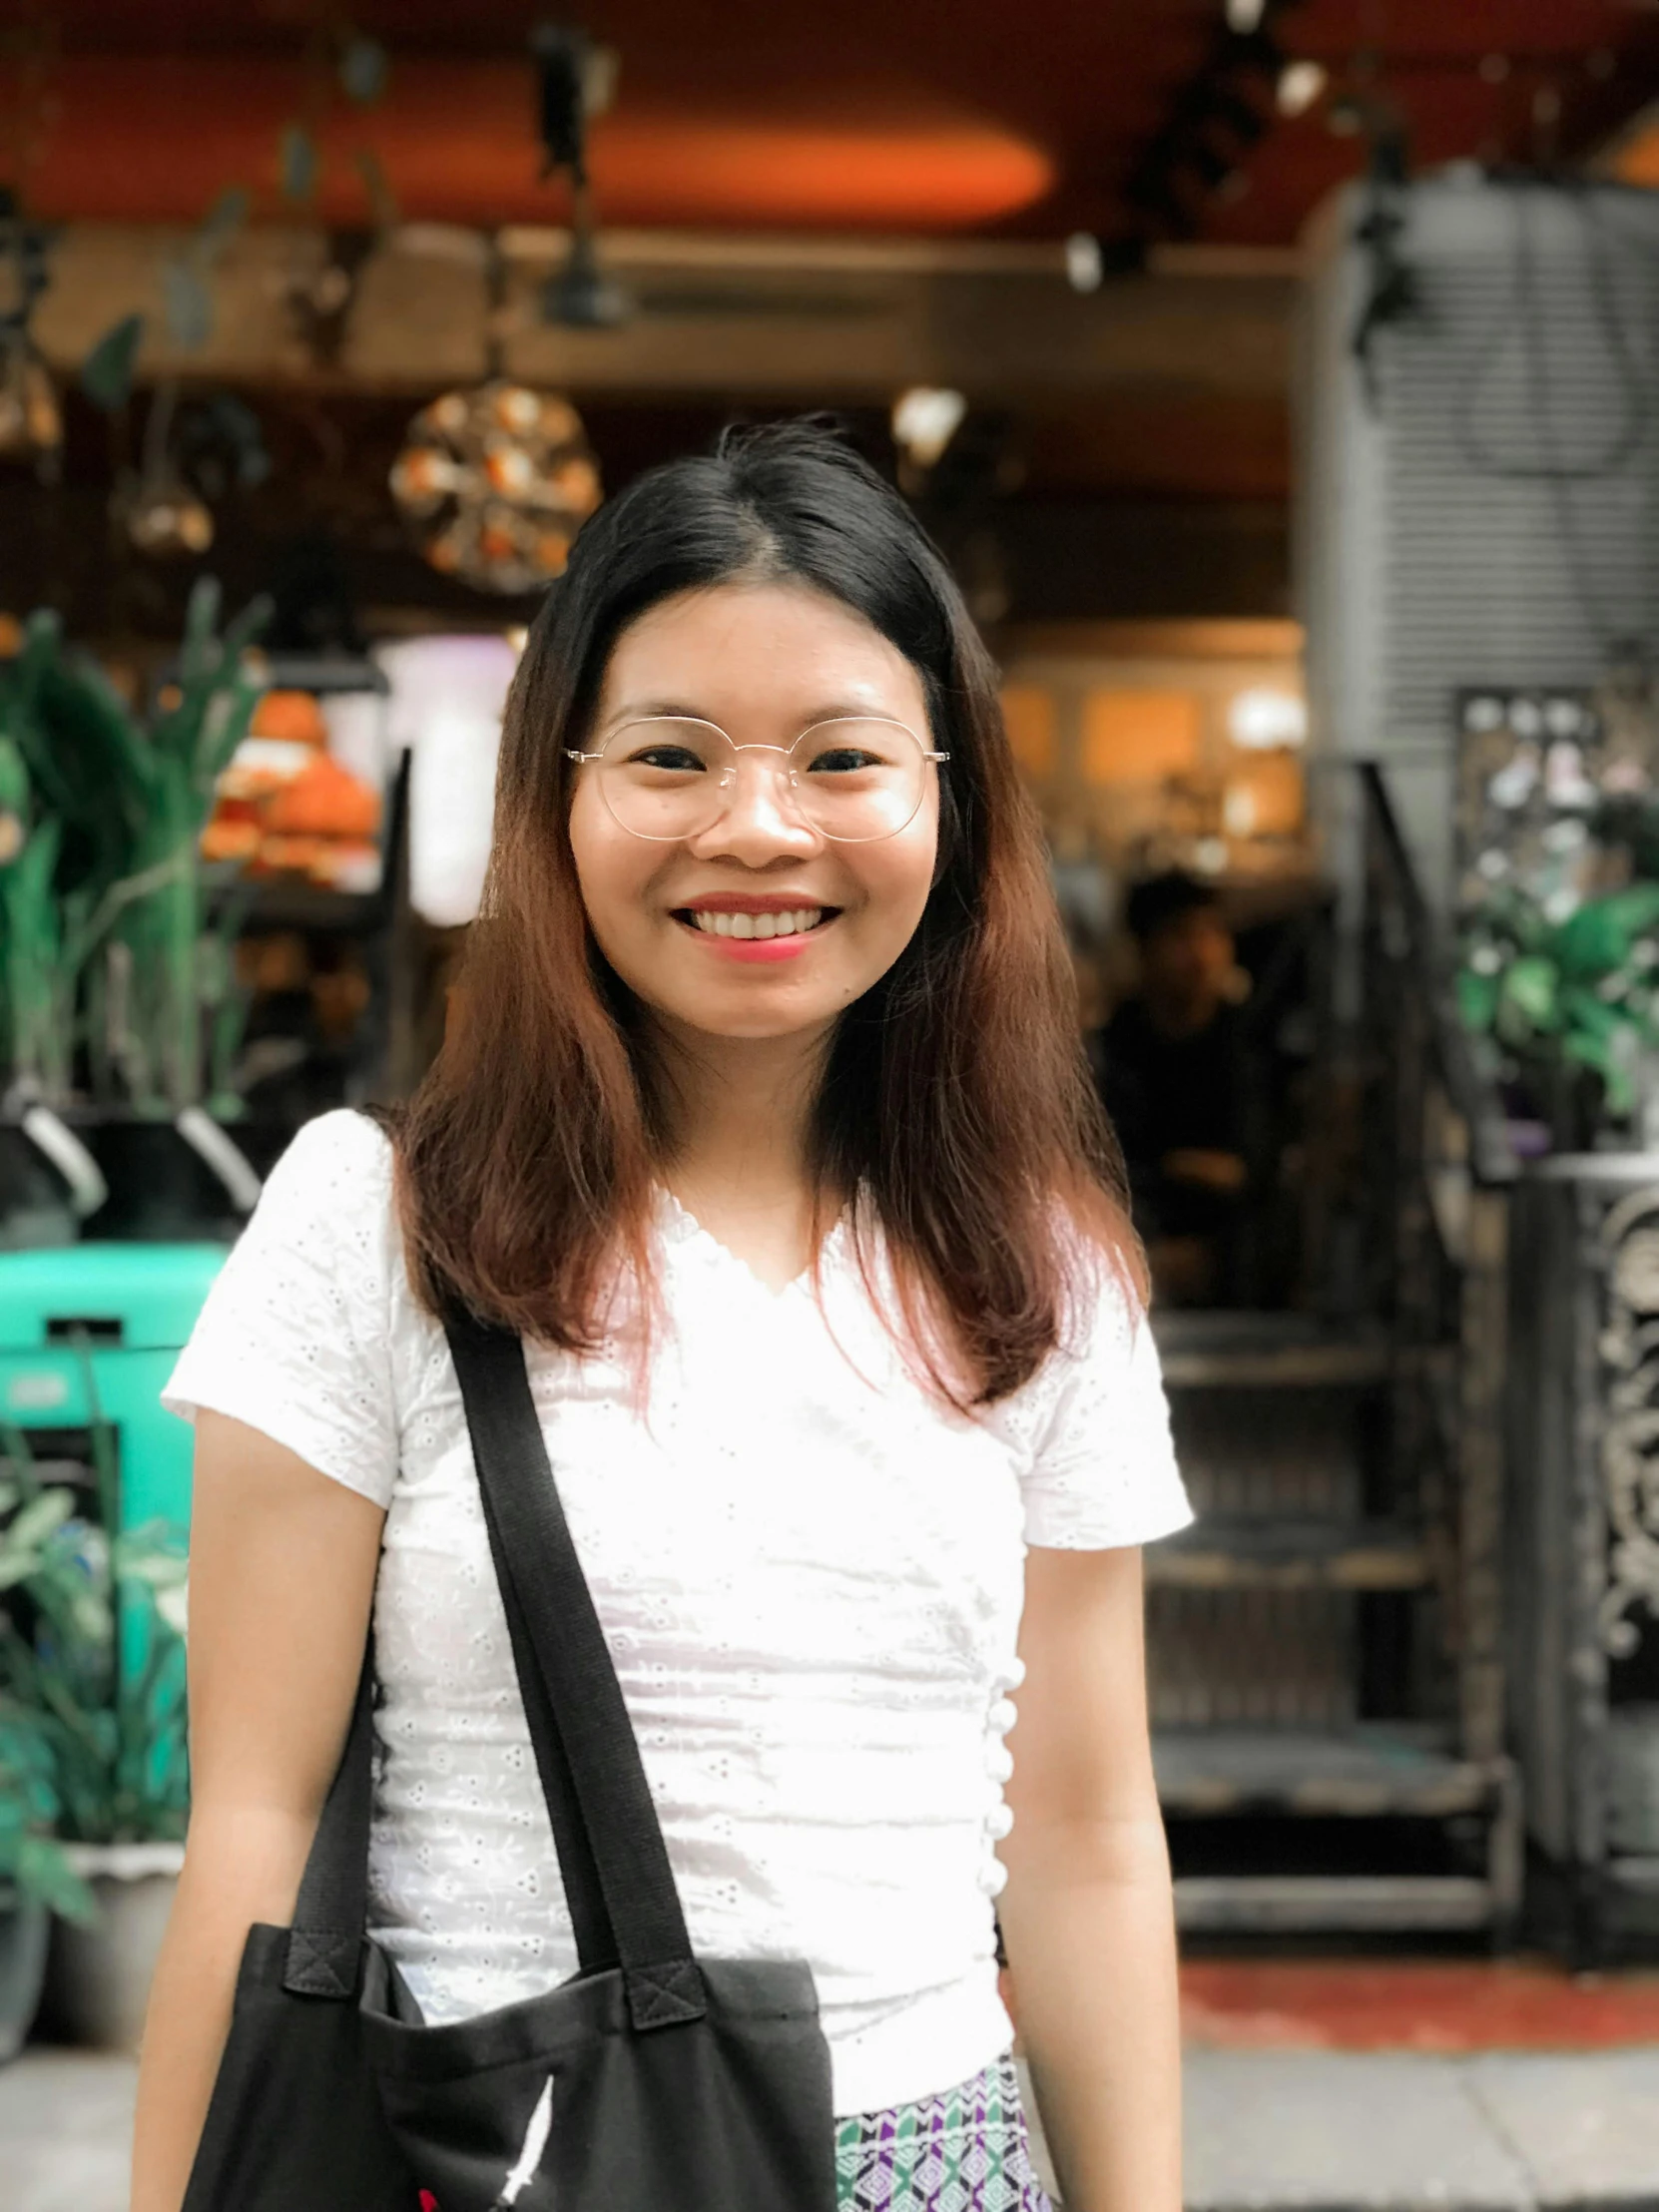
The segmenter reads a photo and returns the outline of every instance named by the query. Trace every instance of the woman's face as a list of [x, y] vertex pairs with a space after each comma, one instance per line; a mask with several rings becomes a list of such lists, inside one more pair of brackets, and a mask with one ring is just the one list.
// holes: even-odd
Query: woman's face
[[[752, 1039], [821, 1032], [892, 966], [917, 926], [932, 884], [938, 833], [937, 769], [926, 764], [920, 805], [907, 827], [874, 842], [832, 842], [803, 819], [779, 765], [800, 734], [825, 721], [862, 714], [903, 724], [931, 749], [922, 684], [913, 667], [881, 634], [841, 603], [801, 585], [732, 585], [686, 592], [655, 605], [623, 632], [612, 651], [585, 751], [593, 754], [625, 722], [671, 714], [717, 725], [743, 751], [724, 813], [702, 832], [674, 842], [654, 842], [623, 828], [608, 808], [592, 763], [578, 769], [569, 828], [585, 907], [599, 947], [630, 991], [669, 1023], [708, 1035]], [[740, 919], [713, 927], [717, 913]]]

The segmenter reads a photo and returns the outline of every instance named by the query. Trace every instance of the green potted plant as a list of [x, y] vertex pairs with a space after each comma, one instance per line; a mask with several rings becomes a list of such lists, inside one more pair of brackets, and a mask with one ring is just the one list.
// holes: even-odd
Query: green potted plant
[[1659, 1106], [1659, 881], [1638, 879], [1582, 903], [1560, 920], [1552, 920], [1534, 900], [1516, 889], [1498, 891], [1464, 920], [1457, 981], [1459, 1012], [1495, 1076], [1515, 1075], [1543, 1105], [1557, 1144], [1569, 1148], [1590, 1143], [1599, 1130], [1644, 1122]]
[[[20, 1432], [4, 1431], [7, 1459], [0, 1509], [10, 1513], [0, 1605], [0, 1700], [43, 1752], [29, 1771], [50, 1785], [62, 1869], [80, 1888], [61, 1888], [48, 1902], [90, 1900], [93, 1913], [60, 1921], [53, 1945], [47, 2000], [59, 2030], [104, 2047], [130, 2047], [139, 2036], [150, 1978], [180, 1865], [188, 1802], [184, 1640], [185, 1550], [183, 1531], [162, 1522], [121, 1530], [113, 1427], [97, 1417], [88, 1427], [97, 1498], [88, 1500], [67, 1483], [44, 1483]], [[33, 1799], [37, 1829], [43, 1802]]]
[[[0, 2064], [17, 2054], [33, 2022], [44, 1983], [52, 1915], [84, 1923], [94, 1911], [91, 1895], [55, 1834], [60, 1813], [53, 1746], [41, 1717], [8, 1696], [0, 1696]], [[34, 1536], [26, 1513], [18, 1514], [16, 1485], [0, 1485], [0, 1508], [12, 1516], [0, 1530], [0, 1593], [22, 1578], [34, 1556]]]
[[246, 1212], [258, 1183], [222, 1127], [242, 1110], [230, 1073], [241, 1042], [246, 1000], [235, 984], [232, 946], [241, 918], [232, 900], [212, 901], [199, 845], [221, 773], [246, 734], [264, 684], [248, 650], [268, 611], [258, 602], [219, 635], [219, 586], [206, 578], [193, 591], [177, 672], [149, 717], [136, 714], [93, 661], [66, 649], [56, 616], [40, 612], [25, 625], [20, 651], [0, 669], [0, 908], [12, 1112], [36, 1108], [73, 1122], [83, 1089], [91, 1097], [88, 1142], [113, 1190], [93, 1233], [192, 1235], [205, 1211], [234, 1219]]

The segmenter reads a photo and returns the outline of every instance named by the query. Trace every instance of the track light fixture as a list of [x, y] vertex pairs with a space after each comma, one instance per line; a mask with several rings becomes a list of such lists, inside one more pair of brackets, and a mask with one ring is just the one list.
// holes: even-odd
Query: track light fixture
[[563, 170], [570, 177], [572, 202], [571, 248], [566, 265], [544, 286], [539, 304], [544, 322], [577, 327], [611, 327], [625, 320], [632, 305], [623, 289], [604, 276], [599, 260], [587, 159], [587, 129], [590, 118], [606, 109], [614, 96], [618, 72], [615, 51], [598, 44], [580, 27], [545, 22], [534, 28], [530, 43], [538, 74], [538, 126], [543, 149], [543, 178]]

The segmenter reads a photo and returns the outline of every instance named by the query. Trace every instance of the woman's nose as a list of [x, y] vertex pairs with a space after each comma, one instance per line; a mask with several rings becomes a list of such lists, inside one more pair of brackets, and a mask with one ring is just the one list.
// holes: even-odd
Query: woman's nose
[[690, 847], [702, 858], [727, 853], [752, 865], [782, 854], [799, 854], [815, 850], [822, 838], [804, 819], [791, 784], [788, 755], [769, 747], [742, 748], [721, 817]]

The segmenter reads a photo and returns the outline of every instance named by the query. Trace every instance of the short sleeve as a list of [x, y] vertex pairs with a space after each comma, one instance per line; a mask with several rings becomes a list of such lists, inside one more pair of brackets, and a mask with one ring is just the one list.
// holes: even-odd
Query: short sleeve
[[270, 1176], [255, 1212], [215, 1283], [161, 1400], [188, 1420], [202, 1407], [239, 1419], [291, 1449], [332, 1479], [384, 1506], [390, 1500], [397, 1463], [397, 1429], [391, 1380], [391, 1296], [393, 1255], [401, 1249], [393, 1216], [390, 1142], [366, 1117], [345, 1110], [324, 1115], [303, 1128]]
[[1026, 1540], [1030, 1545], [1063, 1549], [1102, 1549], [1148, 1543], [1188, 1525], [1194, 1517], [1177, 1464], [1157, 1349], [1150, 1325], [1130, 1295], [1109, 1275], [1100, 1282], [1087, 1326], [1072, 1345], [1057, 1350], [1025, 1389], [1032, 1397], [1028, 1423], [1030, 1459], [1023, 1481]]

